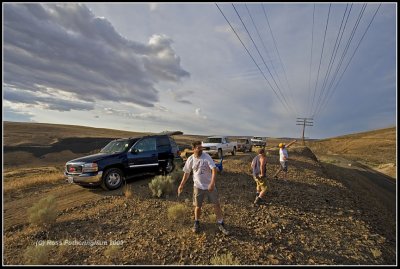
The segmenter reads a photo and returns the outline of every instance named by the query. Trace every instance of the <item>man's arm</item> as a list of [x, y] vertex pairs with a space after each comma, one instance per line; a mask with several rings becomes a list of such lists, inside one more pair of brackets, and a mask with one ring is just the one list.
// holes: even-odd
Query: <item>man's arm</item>
[[215, 166], [212, 170], [212, 176], [211, 181], [208, 187], [208, 189], [210, 192], [214, 190], [215, 186], [215, 182], [217, 171], [216, 173], [217, 169]]
[[190, 175], [190, 173], [187, 173], [185, 172], [182, 179], [180, 184], [178, 188], [178, 197], [183, 190], [183, 188]]
[[298, 141], [296, 139], [292, 141], [287, 145], [284, 147], [288, 148], [289, 147], [296, 142]]

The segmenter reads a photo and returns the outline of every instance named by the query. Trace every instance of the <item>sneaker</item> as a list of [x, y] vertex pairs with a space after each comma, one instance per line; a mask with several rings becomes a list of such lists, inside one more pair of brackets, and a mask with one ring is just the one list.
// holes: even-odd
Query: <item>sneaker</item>
[[228, 230], [225, 228], [224, 223], [219, 224], [218, 222], [218, 227], [221, 232], [225, 235], [229, 235], [230, 234]]
[[263, 199], [259, 197], [256, 197], [255, 201], [254, 202], [255, 206], [256, 205], [266, 204], [266, 201]]
[[194, 233], [198, 233], [199, 231], [199, 221], [195, 221], [194, 225], [192, 229], [192, 230]]

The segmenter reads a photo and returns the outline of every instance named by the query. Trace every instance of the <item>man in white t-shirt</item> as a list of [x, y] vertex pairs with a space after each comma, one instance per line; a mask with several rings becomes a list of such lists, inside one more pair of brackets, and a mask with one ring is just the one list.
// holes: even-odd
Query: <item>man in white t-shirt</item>
[[208, 197], [209, 202], [214, 204], [214, 207], [218, 225], [220, 231], [226, 235], [229, 234], [224, 225], [221, 207], [220, 206], [217, 189], [215, 185], [216, 171], [217, 169], [214, 161], [210, 156], [210, 155], [202, 151], [202, 146], [201, 141], [197, 141], [192, 144], [194, 153], [188, 158], [183, 169], [184, 173], [182, 180], [178, 188], [178, 197], [182, 191], [185, 184], [189, 177], [191, 172], [193, 171], [193, 178], [194, 184], [193, 195], [194, 215], [195, 221], [193, 229], [195, 233], [199, 233], [199, 221], [201, 214], [201, 209], [204, 198]]
[[289, 159], [287, 149], [289, 147], [296, 142], [297, 142], [297, 140], [293, 140], [293, 141], [286, 145], [284, 143], [280, 143], [279, 145], [280, 151], [279, 149], [280, 161], [280, 167], [273, 177], [276, 179], [277, 179], [278, 174], [282, 171], [284, 171], [285, 175], [284, 176], [284, 180], [288, 179], [287, 178], [288, 167], [287, 166], [287, 160]]

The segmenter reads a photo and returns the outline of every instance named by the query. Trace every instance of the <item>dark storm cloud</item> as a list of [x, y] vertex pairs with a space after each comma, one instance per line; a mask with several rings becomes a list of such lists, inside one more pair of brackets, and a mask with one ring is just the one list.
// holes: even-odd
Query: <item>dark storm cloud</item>
[[[96, 17], [85, 5], [79, 4], [4, 4], [4, 39], [3, 46], [4, 82], [14, 88], [39, 93], [47, 88], [51, 88], [75, 94], [82, 100], [93, 102], [99, 100], [132, 102], [146, 107], [152, 107], [158, 100], [158, 91], [155, 85], [163, 81], [177, 82], [191, 75], [180, 66], [180, 59], [172, 48], [172, 39], [163, 35], [153, 35], [147, 44], [142, 44], [122, 37], [106, 19]], [[20, 94], [10, 92], [4, 96], [7, 100], [32, 104], [36, 102], [49, 102], [48, 108], [57, 110], [86, 109], [91, 107], [84, 104], [51, 98], [42, 98], [40, 94], [26, 93], [33, 99], [29, 99]]]

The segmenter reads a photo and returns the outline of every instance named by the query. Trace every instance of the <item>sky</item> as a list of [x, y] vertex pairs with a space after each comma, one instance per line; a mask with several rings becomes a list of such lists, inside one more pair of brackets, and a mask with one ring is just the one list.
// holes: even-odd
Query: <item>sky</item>
[[310, 126], [306, 126], [305, 136], [318, 139], [395, 126], [397, 114], [397, 4], [393, 2], [381, 3], [308, 3], [225, 3], [218, 3], [9, 3], [3, 3], [3, 57], [3, 121], [36, 122], [78, 125], [141, 132], [181, 131], [187, 134], [240, 136], [301, 137], [303, 128], [298, 118], [307, 118]]

